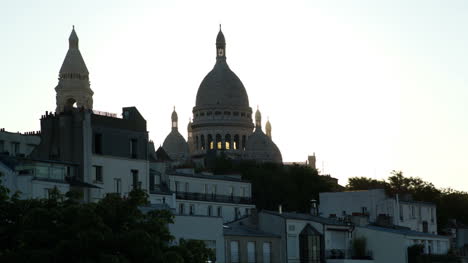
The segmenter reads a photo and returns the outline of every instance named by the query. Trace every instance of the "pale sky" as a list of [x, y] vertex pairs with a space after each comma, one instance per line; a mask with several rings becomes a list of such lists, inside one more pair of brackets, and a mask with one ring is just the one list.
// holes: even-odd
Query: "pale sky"
[[227, 42], [227, 60], [232, 70], [240, 77], [248, 92], [251, 107], [260, 106], [264, 122], [270, 117], [273, 139], [282, 152], [284, 161], [302, 161], [315, 152], [319, 169], [339, 179], [339, 184], [346, 185], [348, 177], [361, 176], [387, 178], [392, 170], [402, 170], [406, 176], [416, 176], [432, 182], [437, 186], [468, 191], [468, 90], [466, 85], [468, 74], [468, 0], [336, 1], [153, 1], [90, 1], [32, 1], [2, 1], [0, 9], [0, 66], [1, 104], [0, 127], [12, 132], [40, 130], [39, 118], [46, 110], [55, 111], [55, 89], [59, 70], [68, 48], [68, 38], [73, 24], [80, 39], [80, 49], [90, 73], [91, 87], [94, 92], [94, 109], [121, 114], [121, 107], [136, 106], [147, 121], [151, 139], [159, 146], [170, 131], [170, 115], [175, 104], [179, 118], [179, 129], [184, 136], [199, 84], [215, 63], [215, 40], [220, 22]]

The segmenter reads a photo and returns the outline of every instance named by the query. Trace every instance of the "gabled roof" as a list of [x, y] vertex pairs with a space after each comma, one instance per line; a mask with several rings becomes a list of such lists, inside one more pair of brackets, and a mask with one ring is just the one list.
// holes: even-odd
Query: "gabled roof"
[[240, 236], [261, 237], [265, 237], [282, 238], [280, 237], [282, 236], [271, 233], [266, 232], [248, 227], [246, 226], [238, 225], [232, 224], [234, 225], [225, 225], [223, 229], [224, 235], [227, 236]]

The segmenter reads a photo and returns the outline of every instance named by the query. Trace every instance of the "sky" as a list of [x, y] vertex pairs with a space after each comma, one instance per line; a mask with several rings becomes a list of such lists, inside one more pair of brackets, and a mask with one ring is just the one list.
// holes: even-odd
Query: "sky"
[[170, 131], [170, 117], [174, 105], [179, 117], [179, 130], [186, 137], [186, 128], [200, 83], [215, 64], [215, 40], [221, 23], [227, 44], [227, 62], [246, 87], [251, 107], [255, 110], [258, 104], [265, 123], [268, 116], [272, 125], [272, 136], [286, 162], [305, 161], [308, 155], [315, 153], [319, 170], [339, 179], [340, 184], [345, 185], [349, 177], [362, 176], [386, 179], [392, 170], [403, 171], [404, 175], [423, 178], [439, 187], [468, 191], [468, 87], [468, 2], [464, 0], [442, 1], [429, 0], [355, 1], [338, 0], [316, 1], [156, 1], [134, 0], [34, 1], [3, 1], [0, 10], [0, 113], [0, 127], [12, 132], [40, 130], [40, 116], [46, 111], [55, 111], [55, 89], [59, 70], [68, 48], [68, 39], [73, 24], [80, 39], [80, 49], [89, 71], [95, 110], [121, 114], [122, 107], [136, 106], [147, 121], [150, 139], [159, 146]]

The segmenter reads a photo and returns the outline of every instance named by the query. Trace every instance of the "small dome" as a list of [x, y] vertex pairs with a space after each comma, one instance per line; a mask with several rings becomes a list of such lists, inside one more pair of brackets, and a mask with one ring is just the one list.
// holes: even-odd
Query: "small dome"
[[188, 159], [189, 155], [189, 150], [188, 145], [186, 141], [182, 135], [175, 129], [173, 129], [166, 138], [163, 143], [163, 148], [172, 160], [177, 161], [185, 161]]
[[266, 130], [271, 130], [271, 124], [269, 120], [268, 119], [265, 126]]
[[187, 126], [188, 133], [189, 132], [193, 131], [192, 130], [192, 122], [190, 119], [189, 122]]
[[248, 137], [246, 145], [246, 158], [248, 159], [255, 160], [259, 162], [265, 162], [282, 163], [282, 157], [281, 153], [279, 149], [273, 141], [260, 129], [256, 129], [254, 133]]

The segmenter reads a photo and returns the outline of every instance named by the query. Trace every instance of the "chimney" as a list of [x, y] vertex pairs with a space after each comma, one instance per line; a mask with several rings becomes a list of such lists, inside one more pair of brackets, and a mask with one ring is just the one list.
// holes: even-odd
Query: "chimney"
[[316, 216], [318, 215], [317, 210], [317, 200], [313, 199], [309, 201], [311, 202], [311, 207], [310, 211], [311, 215]]
[[281, 203], [278, 207], [278, 213], [281, 214], [282, 214], [282, 207]]

